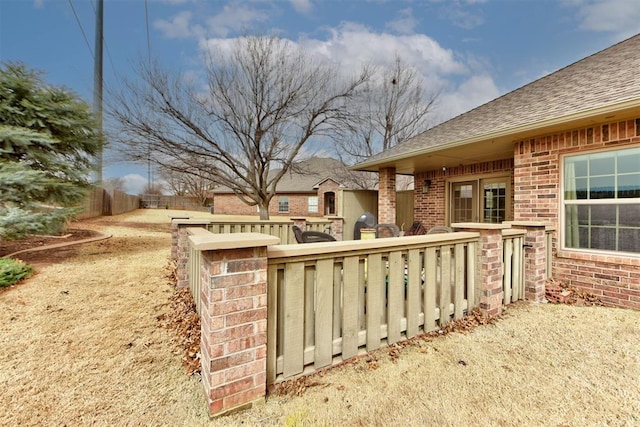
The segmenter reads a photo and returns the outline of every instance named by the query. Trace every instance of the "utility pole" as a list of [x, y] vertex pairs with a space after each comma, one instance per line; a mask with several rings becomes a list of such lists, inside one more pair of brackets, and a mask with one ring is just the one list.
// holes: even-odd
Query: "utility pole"
[[95, 161], [95, 181], [96, 185], [101, 186], [103, 181], [102, 177], [103, 161], [103, 104], [103, 9], [104, 7], [103, 0], [97, 0], [96, 5], [95, 45], [94, 68], [94, 91], [93, 108], [97, 121], [100, 139], [99, 146]]

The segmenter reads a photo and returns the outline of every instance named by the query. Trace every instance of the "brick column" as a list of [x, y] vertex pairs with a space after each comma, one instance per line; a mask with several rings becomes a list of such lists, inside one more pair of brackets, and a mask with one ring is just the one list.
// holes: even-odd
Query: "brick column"
[[378, 204], [378, 223], [385, 223], [396, 224], [396, 169], [392, 167], [390, 168], [383, 168], [379, 170], [379, 181]]
[[480, 308], [483, 314], [493, 316], [501, 314], [502, 310], [504, 294], [503, 287], [503, 276], [504, 272], [503, 257], [503, 245], [502, 230], [510, 227], [509, 225], [499, 224], [471, 223], [458, 223], [450, 225], [457, 230], [477, 232], [480, 233], [477, 255], [477, 277], [476, 288], [480, 296]]
[[525, 281], [525, 298], [537, 302], [545, 302], [546, 264], [546, 224], [541, 222], [511, 221], [507, 223], [516, 228], [524, 228], [527, 232], [525, 236], [525, 265], [524, 269]]
[[171, 255], [171, 259], [176, 262], [176, 275], [178, 287], [188, 287], [188, 272], [187, 265], [189, 253], [188, 233], [187, 229], [191, 227], [200, 227], [205, 228], [212, 222], [208, 220], [188, 219], [174, 219], [171, 224], [172, 232]]
[[201, 272], [202, 276], [201, 309], [201, 353], [202, 379], [210, 413], [215, 416], [247, 408], [264, 401], [266, 390], [267, 293], [267, 246], [279, 243], [279, 238], [257, 233], [238, 233], [240, 234], [195, 235], [188, 238], [197, 250], [202, 250]]
[[292, 217], [289, 219], [293, 221], [293, 225], [297, 226], [303, 231], [307, 230], [306, 229], [306, 218], [304, 217]]
[[343, 236], [344, 218], [339, 216], [330, 216], [326, 218], [331, 221], [331, 227], [330, 234], [338, 241], [343, 241]]

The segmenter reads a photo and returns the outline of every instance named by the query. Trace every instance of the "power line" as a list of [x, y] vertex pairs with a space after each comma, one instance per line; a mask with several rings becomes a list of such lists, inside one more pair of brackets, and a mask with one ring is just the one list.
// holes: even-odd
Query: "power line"
[[91, 57], [95, 59], [94, 54], [84, 30], [77, 14], [74, 6], [72, 0], [68, 0], [68, 2], [72, 10], [75, 17], [77, 23], [82, 33], [83, 37], [91, 55]]

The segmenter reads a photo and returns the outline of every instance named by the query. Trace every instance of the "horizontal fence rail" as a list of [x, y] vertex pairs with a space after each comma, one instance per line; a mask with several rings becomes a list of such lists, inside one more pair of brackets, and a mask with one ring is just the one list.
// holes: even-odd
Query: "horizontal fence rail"
[[303, 245], [277, 245], [268, 248], [268, 293], [267, 382], [271, 384], [277, 380], [289, 378], [305, 371], [329, 366], [336, 360], [344, 360], [356, 355], [361, 351], [371, 351], [447, 324], [452, 319], [459, 319], [476, 305], [476, 250], [478, 233], [461, 232], [442, 235], [390, 238], [355, 242], [319, 243]]
[[[246, 233], [253, 232], [265, 234], [280, 238], [282, 244], [291, 244], [296, 243], [295, 237], [292, 230], [294, 223], [289, 220], [284, 221], [276, 220], [248, 221], [244, 220], [240, 221], [230, 221], [228, 220], [223, 222], [213, 221], [207, 226], [207, 230], [214, 234], [233, 233]], [[306, 223], [305, 230], [314, 231], [327, 232], [331, 225], [331, 221], [315, 221]]]

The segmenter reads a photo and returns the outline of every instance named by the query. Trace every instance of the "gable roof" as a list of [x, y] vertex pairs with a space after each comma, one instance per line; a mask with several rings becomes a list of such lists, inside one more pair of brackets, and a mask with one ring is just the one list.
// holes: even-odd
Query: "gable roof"
[[[338, 160], [332, 158], [314, 157], [293, 164], [289, 171], [281, 178], [276, 187], [277, 193], [316, 193], [318, 185], [328, 179], [332, 179], [339, 184], [349, 185], [340, 181], [337, 176], [342, 171], [346, 170], [345, 166]], [[214, 193], [234, 193], [231, 189], [225, 186], [215, 188]], [[270, 171], [270, 177], [279, 172], [281, 169]]]
[[[629, 117], [640, 114], [640, 34], [626, 40], [526, 85], [430, 129], [407, 141], [372, 157], [354, 167], [354, 169], [374, 171], [387, 166], [395, 166], [398, 173], [412, 173], [418, 170], [498, 159], [495, 154], [513, 156], [513, 141], [558, 128], [594, 122], [598, 120]], [[444, 149], [450, 150], [439, 157], [434, 154]], [[422, 155], [421, 162], [409, 158]], [[479, 142], [484, 142], [481, 148]]]

